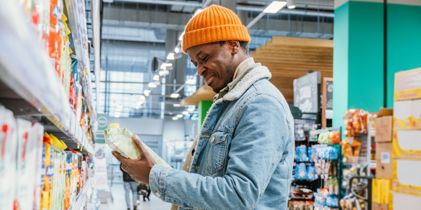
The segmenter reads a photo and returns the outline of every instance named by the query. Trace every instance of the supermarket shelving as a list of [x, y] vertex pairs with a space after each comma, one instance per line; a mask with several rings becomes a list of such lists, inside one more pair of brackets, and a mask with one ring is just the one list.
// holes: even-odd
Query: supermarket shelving
[[87, 205], [90, 196], [88, 195], [90, 194], [93, 187], [93, 178], [90, 178], [85, 185], [78, 195], [75, 201], [71, 206], [69, 209], [70, 210], [78, 210], [83, 209], [83, 207]]
[[80, 149], [86, 153], [94, 153], [93, 145], [89, 143], [88, 138], [83, 132], [75, 115], [71, 109], [65, 92], [51, 64], [46, 50], [43, 46], [35, 30], [16, 1], [4, 1], [0, 9], [0, 76], [1, 82], [0, 86], [1, 92], [0, 99], [1, 103], [13, 111], [17, 115], [44, 117], [49, 120], [55, 129], [51, 129], [60, 134], [67, 145], [71, 148]]

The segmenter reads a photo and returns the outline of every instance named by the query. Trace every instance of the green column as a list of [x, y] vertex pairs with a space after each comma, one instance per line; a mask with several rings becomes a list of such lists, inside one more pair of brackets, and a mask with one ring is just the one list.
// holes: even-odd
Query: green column
[[203, 122], [204, 121], [208, 111], [212, 104], [212, 101], [207, 100], [203, 100], [199, 102], [198, 107], [199, 117], [198, 121], [198, 125], [199, 131], [201, 127]]
[[[388, 72], [387, 77], [387, 106], [392, 108], [393, 104], [394, 78], [394, 73], [401, 71], [421, 67], [421, 1], [418, 1], [418, 5], [400, 4], [392, 3], [388, 4], [387, 13], [388, 18], [387, 21], [387, 47], [388, 51], [387, 60], [388, 60], [387, 65]], [[403, 3], [404, 1], [397, 1]]]
[[333, 122], [333, 127], [338, 127], [343, 125], [342, 117], [349, 108], [358, 108], [373, 112], [377, 111], [384, 104], [384, 70], [383, 65], [384, 61], [383, 46], [384, 40], [383, 3], [367, 2], [354, 2], [350, 1], [342, 4], [335, 9], [334, 36], [334, 84], [333, 107], [334, 111]]

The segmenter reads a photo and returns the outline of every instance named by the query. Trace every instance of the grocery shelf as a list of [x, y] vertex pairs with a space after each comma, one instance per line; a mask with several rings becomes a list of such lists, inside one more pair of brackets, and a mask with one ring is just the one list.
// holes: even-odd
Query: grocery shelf
[[[2, 7], [0, 7], [0, 45], [2, 48], [0, 51], [0, 63], [1, 97], [1, 103], [13, 111], [17, 115], [46, 117], [57, 130], [66, 137], [65, 142], [70, 147], [76, 149], [81, 149], [85, 152], [89, 153], [93, 153], [93, 145], [89, 143], [88, 139], [80, 126], [75, 114], [70, 107], [67, 96], [51, 64], [46, 50], [43, 46], [34, 28], [29, 22], [19, 5], [17, 1], [4, 1]], [[22, 103], [23, 100], [28, 103]]]
[[90, 191], [92, 189], [93, 185], [93, 178], [89, 178], [85, 185], [78, 195], [76, 199], [69, 209], [70, 210], [78, 210], [83, 209], [84, 206], [88, 203]]

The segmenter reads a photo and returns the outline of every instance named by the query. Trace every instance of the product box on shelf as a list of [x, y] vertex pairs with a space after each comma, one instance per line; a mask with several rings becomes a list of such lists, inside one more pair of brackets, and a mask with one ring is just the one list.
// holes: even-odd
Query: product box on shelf
[[395, 101], [407, 100], [414, 99], [420, 99], [421, 97], [421, 68], [417, 68], [417, 69], [406, 71], [399, 72], [395, 74], [395, 91], [394, 95]]
[[16, 186], [16, 171], [14, 170], [16, 167], [16, 155], [17, 149], [16, 132], [16, 122], [12, 112], [0, 105], [0, 129], [1, 127], [0, 136], [0, 188], [0, 209], [12, 209]]
[[392, 143], [377, 143], [376, 146], [376, 178], [391, 179], [392, 177], [392, 153], [393, 147]]
[[36, 189], [38, 183], [38, 179], [40, 176], [39, 169], [37, 169], [38, 163], [38, 157], [41, 151], [37, 151], [42, 149], [42, 136], [43, 130], [42, 126], [38, 124], [34, 124], [34, 126], [31, 122], [21, 119], [17, 119], [17, 140], [18, 144], [17, 165], [16, 169], [17, 171], [17, 177], [18, 181], [16, 193], [17, 204], [20, 209], [37, 209], [38, 206], [34, 206], [37, 202], [35, 196], [37, 196]]
[[375, 141], [378, 142], [391, 142], [392, 140], [393, 126], [393, 110], [391, 109], [383, 109], [378, 112], [377, 117], [375, 120], [375, 128], [376, 132], [375, 133]]
[[419, 100], [396, 101], [394, 103], [394, 129], [421, 129], [421, 99], [417, 99]]
[[393, 157], [395, 158], [416, 159], [421, 159], [421, 129], [417, 130], [413, 130], [405, 129], [403, 130], [396, 130], [394, 135], [393, 148]]

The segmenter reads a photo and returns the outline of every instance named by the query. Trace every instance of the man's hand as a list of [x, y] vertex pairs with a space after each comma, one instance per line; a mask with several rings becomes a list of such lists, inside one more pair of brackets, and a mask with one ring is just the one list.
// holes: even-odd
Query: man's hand
[[122, 169], [128, 173], [132, 179], [145, 184], [149, 184], [149, 175], [152, 168], [155, 164], [152, 157], [150, 155], [144, 147], [139, 141], [137, 136], [133, 135], [132, 140], [134, 144], [137, 148], [141, 155], [140, 159], [136, 160], [129, 159], [122, 156], [117, 152], [113, 150], [112, 154], [120, 161], [122, 165]]

